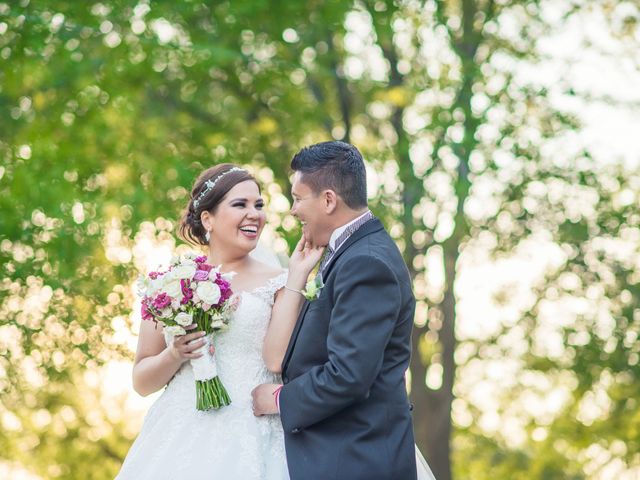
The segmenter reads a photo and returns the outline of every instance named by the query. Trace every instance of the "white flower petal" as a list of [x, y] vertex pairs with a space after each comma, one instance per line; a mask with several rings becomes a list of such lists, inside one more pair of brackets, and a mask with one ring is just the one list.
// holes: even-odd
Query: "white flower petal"
[[172, 326], [166, 326], [164, 327], [164, 331], [168, 334], [172, 336], [185, 335], [186, 333], [185, 329], [183, 327], [176, 325]]
[[177, 314], [175, 318], [175, 322], [184, 327], [192, 324], [193, 322], [193, 315], [189, 313], [185, 312], [181, 312]]

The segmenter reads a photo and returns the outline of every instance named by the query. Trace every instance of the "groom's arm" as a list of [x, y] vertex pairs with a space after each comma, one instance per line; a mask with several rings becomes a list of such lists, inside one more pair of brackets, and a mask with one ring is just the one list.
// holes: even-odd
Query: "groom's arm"
[[371, 387], [381, 369], [385, 350], [393, 331], [400, 308], [400, 289], [396, 277], [386, 264], [377, 258], [369, 256], [358, 256], [346, 262], [336, 273], [334, 291], [336, 296], [331, 316], [327, 341], [328, 360], [325, 364], [315, 367], [285, 385], [279, 395], [280, 413], [284, 429], [291, 432], [310, 426], [336, 413], [354, 403], [367, 398]]

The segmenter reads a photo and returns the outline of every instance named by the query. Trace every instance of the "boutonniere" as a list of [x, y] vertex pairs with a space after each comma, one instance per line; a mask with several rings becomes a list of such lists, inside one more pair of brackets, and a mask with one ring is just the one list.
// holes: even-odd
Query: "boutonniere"
[[318, 298], [324, 285], [321, 274], [317, 274], [312, 280], [308, 281], [304, 288], [301, 292], [306, 299], [310, 302]]

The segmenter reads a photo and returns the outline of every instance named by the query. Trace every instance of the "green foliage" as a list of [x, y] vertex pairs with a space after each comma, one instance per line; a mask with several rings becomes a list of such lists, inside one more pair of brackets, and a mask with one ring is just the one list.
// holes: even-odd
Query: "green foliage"
[[[0, 406], [2, 459], [19, 461], [44, 478], [113, 478], [132, 438], [125, 420], [100, 403], [99, 388], [85, 378], [107, 362], [132, 356], [116, 330], [131, 326], [132, 293], [129, 284], [143, 264], [136, 246], [143, 238], [171, 245], [193, 178], [204, 168], [221, 161], [250, 165], [264, 185], [264, 196], [280, 207], [269, 214], [269, 224], [292, 247], [300, 231], [286, 209], [289, 159], [300, 146], [334, 137], [353, 142], [363, 151], [372, 173], [371, 205], [402, 249], [413, 278], [418, 304], [412, 371], [417, 440], [442, 480], [449, 478], [449, 433], [453, 430], [453, 472], [460, 478], [597, 478], [599, 469], [584, 452], [601, 451], [631, 467], [640, 464], [638, 301], [640, 294], [637, 261], [640, 220], [635, 208], [640, 187], [632, 171], [600, 165], [586, 150], [566, 155], [553, 149], [554, 142], [580, 127], [576, 118], [555, 108], [549, 97], [576, 94], [569, 87], [534, 83], [518, 72], [541, 61], [534, 41], [552, 30], [538, 1], [493, 1], [231, 2], [155, 2], [122, 0], [98, 3], [26, 0], [0, 4], [0, 313]], [[458, 339], [456, 324], [457, 281], [465, 252], [487, 249], [496, 259], [514, 254], [539, 239], [555, 256], [531, 290], [532, 305], [516, 306], [521, 315], [487, 340]], [[480, 427], [481, 412], [454, 387], [475, 362], [518, 362], [514, 388], [494, 397], [500, 415], [517, 417], [523, 433], [515, 445], [512, 436]], [[559, 411], [539, 419], [529, 410], [532, 392], [543, 397], [555, 389], [566, 393]], [[451, 408], [454, 397], [471, 413], [471, 425], [452, 423]], [[630, 17], [622, 23], [610, 22], [620, 41], [628, 41], [637, 22]], [[562, 18], [597, 7], [589, 2], [573, 2]], [[425, 388], [424, 377], [439, 366], [442, 385]], [[437, 284], [426, 267], [441, 269], [445, 279]], [[552, 334], [559, 337], [560, 353], [547, 348]], [[603, 12], [612, 16], [613, 5], [604, 1]], [[508, 306], [509, 292], [497, 296]]]

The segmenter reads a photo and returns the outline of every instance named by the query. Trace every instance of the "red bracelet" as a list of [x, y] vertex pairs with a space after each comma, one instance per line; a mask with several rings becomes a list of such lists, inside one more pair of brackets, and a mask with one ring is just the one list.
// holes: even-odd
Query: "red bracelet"
[[279, 400], [279, 396], [281, 391], [283, 387], [283, 385], [279, 385], [274, 391], [273, 394], [275, 397], [276, 406], [278, 410], [278, 412], [280, 411]]

